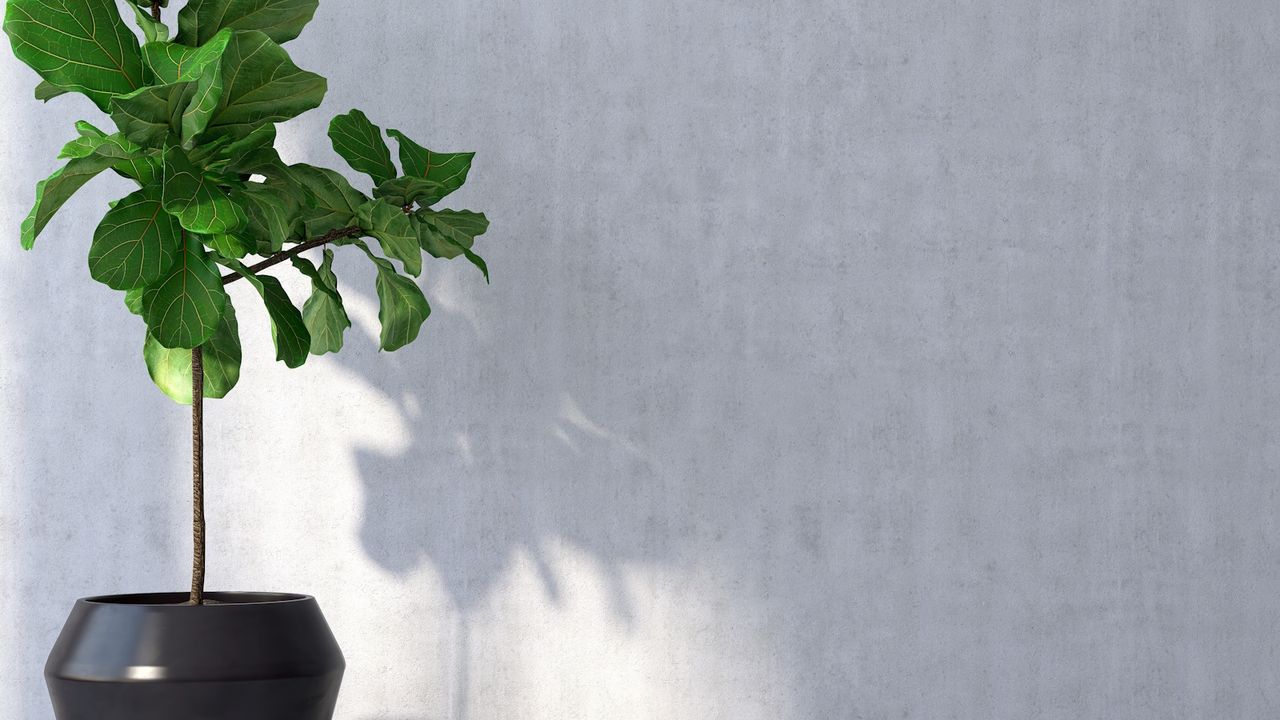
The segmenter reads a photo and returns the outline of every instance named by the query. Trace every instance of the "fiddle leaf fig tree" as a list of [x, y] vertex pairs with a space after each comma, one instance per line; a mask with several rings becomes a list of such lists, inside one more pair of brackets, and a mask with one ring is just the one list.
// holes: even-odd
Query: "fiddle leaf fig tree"
[[[423, 254], [442, 259], [466, 258], [488, 278], [489, 272], [473, 245], [489, 226], [484, 214], [434, 207], [466, 181], [473, 153], [432, 153], [399, 130], [384, 131], [358, 109], [332, 119], [328, 134], [335, 151], [358, 173], [368, 177], [368, 192], [356, 188], [340, 172], [311, 165], [285, 163], [274, 148], [276, 125], [320, 106], [328, 87], [324, 77], [297, 67], [281, 44], [297, 38], [316, 11], [319, 0], [190, 0], [177, 12], [176, 32], [162, 19], [169, 0], [102, 0], [8, 0], [3, 25], [16, 56], [41, 76], [34, 95], [45, 102], [68, 93], [81, 93], [108, 117], [95, 123], [79, 121], [58, 157], [65, 162], [36, 186], [34, 206], [19, 230], [22, 246], [31, 250], [55, 213], [86, 183], [108, 170], [131, 181], [137, 188], [110, 205], [88, 243], [88, 275], [123, 295], [124, 305], [144, 321], [143, 358], [153, 382], [174, 401], [192, 405], [196, 551], [191, 603], [203, 603], [204, 560], [202, 400], [227, 396], [240, 378], [241, 348], [236, 311], [225, 288], [243, 278], [256, 292], [270, 321], [277, 360], [295, 369], [311, 356], [340, 351], [350, 324], [334, 269], [335, 250], [350, 248], [375, 266], [382, 349], [393, 352], [416, 339], [431, 309], [416, 279], [423, 271]], [[265, 273], [275, 267], [295, 270], [310, 281], [311, 293], [299, 309], [278, 278]], [[314, 262], [303, 254], [324, 247]]]

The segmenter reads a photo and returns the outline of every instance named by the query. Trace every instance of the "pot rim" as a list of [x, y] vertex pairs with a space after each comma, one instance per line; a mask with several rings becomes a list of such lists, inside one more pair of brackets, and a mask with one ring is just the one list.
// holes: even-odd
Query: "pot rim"
[[[313, 602], [314, 596], [302, 594], [270, 592], [236, 592], [206, 592], [205, 598], [216, 602], [198, 607], [211, 609]], [[196, 607], [184, 604], [189, 600], [190, 592], [168, 592], [166, 593], [140, 593], [103, 595], [81, 598], [78, 602], [92, 605], [142, 607]]]

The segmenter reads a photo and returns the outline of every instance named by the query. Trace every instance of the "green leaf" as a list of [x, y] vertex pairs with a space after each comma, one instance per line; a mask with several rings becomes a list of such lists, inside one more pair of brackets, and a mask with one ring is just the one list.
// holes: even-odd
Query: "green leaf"
[[355, 245], [359, 246], [376, 266], [378, 273], [375, 284], [380, 303], [379, 318], [381, 325], [380, 345], [383, 350], [394, 351], [407, 345], [417, 338], [422, 325], [430, 315], [431, 309], [423, 292], [412, 280], [398, 274], [390, 262], [373, 254], [363, 241], [355, 241]]
[[[228, 300], [216, 331], [210, 339], [202, 345], [203, 391], [206, 399], [218, 399], [226, 397], [239, 381], [242, 358], [242, 351], [237, 320], [233, 304]], [[144, 348], [144, 359], [153, 382], [171, 399], [181, 404], [191, 405], [193, 392], [191, 353], [190, 349], [171, 349], [163, 346], [148, 332]]]
[[135, 21], [143, 33], [145, 42], [150, 43], [168, 41], [170, 34], [170, 28], [162, 22], [157, 22], [144, 8], [149, 7], [149, 3], [144, 3], [140, 0], [133, 7], [135, 14]]
[[113, 0], [8, 0], [3, 29], [10, 37], [15, 55], [55, 87], [83, 93], [105, 112], [112, 96], [130, 93], [144, 84], [144, 69], [136, 37], [128, 29]]
[[282, 178], [304, 189], [308, 196], [309, 206], [304, 216], [306, 232], [309, 236], [318, 236], [333, 230], [353, 226], [360, 207], [370, 200], [351, 186], [345, 177], [334, 171], [303, 164], [295, 164], [284, 169]]
[[133, 142], [145, 147], [159, 148], [165, 145], [172, 134], [180, 128], [181, 116], [186, 104], [187, 83], [145, 87], [128, 94], [112, 99], [110, 114], [124, 136]]
[[375, 200], [367, 203], [360, 208], [358, 216], [360, 227], [378, 240], [386, 254], [401, 261], [407, 273], [415, 277], [420, 275], [422, 270], [422, 258], [418, 235], [409, 217], [401, 207], [393, 205], [383, 200]]
[[474, 239], [487, 231], [489, 223], [484, 214], [461, 210], [423, 210], [415, 213], [415, 217], [420, 221], [418, 227], [421, 247], [434, 257], [453, 259], [474, 245]]
[[129, 312], [135, 315], [142, 316], [142, 298], [146, 288], [130, 288], [125, 294], [124, 303]]
[[143, 316], [152, 334], [161, 345], [168, 348], [193, 348], [207, 342], [216, 331], [227, 303], [227, 297], [219, 272], [200, 242], [193, 235], [183, 233], [182, 244], [172, 268], [158, 283], [148, 288], [143, 295]]
[[263, 300], [272, 324], [272, 334], [277, 352], [277, 359], [291, 369], [305, 364], [311, 344], [309, 332], [302, 316], [276, 277], [251, 273], [241, 262], [233, 260], [222, 260], [223, 264], [243, 277], [257, 289]]
[[338, 291], [338, 282], [332, 266], [334, 256], [331, 250], [325, 249], [323, 263], [318, 269], [309, 261], [297, 255], [292, 260], [295, 267], [312, 281], [312, 293], [304, 305], [303, 318], [311, 336], [310, 352], [315, 355], [339, 352], [343, 346], [345, 330], [352, 326]]
[[336, 152], [345, 159], [353, 169], [368, 174], [376, 184], [384, 183], [398, 175], [391, 158], [390, 150], [383, 138], [381, 130], [369, 120], [362, 111], [353, 109], [347, 114], [333, 117], [328, 133]]
[[[218, 62], [206, 66], [194, 84], [190, 86], [184, 95], [185, 108], [181, 117], [181, 136], [184, 147], [190, 148], [195, 145], [197, 136], [205, 132], [221, 101], [225, 88], [223, 80], [222, 63]], [[223, 136], [222, 141], [230, 140], [229, 136]]]
[[400, 206], [409, 205], [420, 202], [424, 205], [430, 205], [434, 198], [442, 197], [444, 193], [444, 187], [440, 183], [420, 178], [404, 176], [386, 181], [378, 185], [374, 191], [374, 196]]
[[29, 250], [34, 246], [35, 240], [55, 213], [85, 184], [94, 177], [111, 166], [112, 160], [95, 153], [86, 157], [74, 159], [37, 184], [35, 205], [21, 226], [21, 243], [23, 248]]
[[244, 259], [253, 249], [248, 241], [236, 235], [228, 234], [219, 234], [207, 237], [205, 241], [207, 245], [223, 258], [232, 259]]
[[172, 146], [164, 155], [164, 204], [166, 211], [176, 215], [184, 228], [192, 232], [209, 235], [234, 233], [243, 227], [247, 220], [244, 211], [219, 187], [217, 182], [208, 177], [191, 163], [183, 151]]
[[161, 200], [161, 189], [155, 185], [150, 185], [124, 198], [108, 212], [96, 230], [89, 254], [90, 275], [113, 289], [124, 290], [151, 285], [165, 275], [172, 267], [180, 245], [181, 229], [175, 219], [164, 211]]
[[26, 249], [32, 249], [37, 236], [41, 233], [52, 217], [83, 185], [107, 168], [113, 169], [146, 185], [155, 179], [152, 161], [140, 149], [118, 134], [101, 138], [92, 138], [101, 131], [82, 121], [76, 124], [84, 140], [89, 137], [92, 147], [80, 146], [76, 140], [64, 148], [64, 152], [79, 155], [37, 185], [35, 205], [21, 227], [21, 244]]
[[475, 153], [435, 153], [424, 148], [406, 136], [400, 130], [388, 130], [388, 135], [395, 137], [399, 144], [399, 155], [405, 175], [429, 180], [441, 184], [438, 193], [427, 195], [418, 200], [424, 205], [432, 205], [459, 188], [465, 183]]
[[303, 234], [302, 219], [299, 213], [299, 204], [290, 190], [276, 181], [265, 183], [249, 183], [234, 195], [246, 212], [249, 220], [244, 233], [253, 241], [253, 247], [258, 254], [267, 254], [281, 251], [285, 243], [301, 240]]
[[47, 81], [42, 80], [35, 89], [34, 94], [35, 98], [43, 102], [47, 102], [52, 99], [68, 93], [69, 91], [61, 88]]
[[144, 60], [155, 76], [159, 84], [171, 84], [197, 81], [210, 65], [220, 65], [222, 57], [232, 36], [230, 30], [219, 33], [199, 47], [189, 47], [175, 43], [165, 42], [150, 42], [142, 47]]
[[259, 151], [265, 149], [273, 149], [277, 134], [276, 126], [272, 124], [266, 124], [257, 128], [249, 134], [230, 143], [221, 151], [221, 156], [225, 158], [228, 170], [232, 172], [249, 172], [260, 168], [244, 166]]
[[318, 0], [191, 0], [178, 15], [179, 32], [177, 41], [192, 46], [201, 44], [223, 28], [261, 31], [278, 43], [284, 43], [297, 37], [305, 26], [312, 18], [318, 6]]
[[236, 32], [223, 55], [221, 70], [225, 85], [207, 131], [211, 136], [226, 135], [237, 139], [248, 135], [263, 124], [288, 120], [320, 105], [327, 89], [327, 82], [323, 77], [300, 69], [293, 63], [285, 50], [260, 31]]
[[487, 230], [488, 222], [484, 215], [467, 211], [422, 211], [416, 215], [418, 233], [424, 249], [428, 249], [433, 256], [453, 258], [460, 253], [483, 273], [487, 283], [490, 279], [487, 263], [471, 249], [474, 242], [474, 238]]

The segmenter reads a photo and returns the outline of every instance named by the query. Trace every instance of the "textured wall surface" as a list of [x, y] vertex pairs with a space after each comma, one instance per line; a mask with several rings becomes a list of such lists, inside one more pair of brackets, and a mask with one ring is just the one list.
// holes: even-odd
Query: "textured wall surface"
[[[424, 282], [436, 311], [418, 344], [397, 354], [377, 354], [372, 277], [358, 257], [339, 260], [358, 326], [345, 353], [290, 371], [273, 362], [265, 316], [242, 284], [235, 289], [248, 356], [240, 388], [208, 409], [212, 587], [303, 591], [319, 596], [350, 661], [340, 720], [996, 718], [1259, 718], [1280, 716], [1280, 441], [1280, 6], [1270, 0], [889, 1], [326, 0], [310, 31], [289, 47], [298, 63], [332, 78], [326, 106], [286, 127], [283, 150], [289, 159], [338, 163], [322, 134], [330, 116], [353, 106], [438, 148], [479, 150], [473, 181], [457, 203], [489, 211], [495, 227], [483, 244], [495, 284], [462, 265], [431, 264]], [[17, 225], [76, 117], [97, 117], [83, 99], [28, 100], [35, 76], [1, 53], [0, 229], [0, 718], [49, 719], [39, 668], [74, 597], [103, 592], [178, 589], [187, 585], [187, 414], [152, 388], [140, 359], [141, 326], [84, 267], [91, 230], [122, 183], [104, 178], [85, 189], [28, 255], [17, 248]]]

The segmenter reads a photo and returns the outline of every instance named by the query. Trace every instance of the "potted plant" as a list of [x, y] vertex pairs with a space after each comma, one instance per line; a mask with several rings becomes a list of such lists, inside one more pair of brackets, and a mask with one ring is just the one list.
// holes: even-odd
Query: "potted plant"
[[[151, 379], [173, 400], [193, 406], [193, 572], [191, 592], [90, 598], [78, 600], [44, 670], [59, 720], [149, 720], [163, 718], [310, 720], [331, 718], [346, 663], [314, 599], [303, 595], [206, 592], [202, 401], [226, 396], [237, 383], [242, 362], [237, 317], [225, 287], [242, 279], [255, 288], [270, 319], [277, 359], [293, 369], [315, 355], [339, 351], [350, 325], [333, 267], [334, 248], [352, 248], [375, 264], [382, 350], [394, 351], [415, 340], [431, 308], [413, 277], [422, 273], [423, 252], [437, 258], [465, 257], [489, 277], [486, 265], [471, 247], [489, 224], [482, 214], [433, 207], [467, 180], [472, 153], [432, 153], [395, 129], [386, 132], [398, 142], [399, 170], [381, 130], [357, 109], [334, 118], [328, 132], [334, 148], [355, 170], [371, 177], [372, 194], [363, 194], [333, 169], [284, 162], [274, 148], [276, 125], [322, 104], [326, 79], [297, 67], [281, 45], [296, 38], [317, 9], [318, 0], [191, 0], [178, 12], [174, 37], [161, 16], [169, 0], [128, 0], [139, 37], [113, 0], [8, 0], [4, 24], [15, 54], [42, 77], [35, 96], [46, 101], [68, 92], [82, 93], [115, 123], [111, 133], [83, 120], [59, 156], [66, 164], [37, 185], [35, 206], [21, 226], [21, 243], [29, 250], [56, 211], [88, 180], [109, 170], [134, 182], [137, 189], [110, 205], [88, 248], [89, 275], [122, 294], [124, 305], [145, 324], [143, 354]], [[287, 262], [310, 281], [311, 293], [300, 311], [277, 278], [264, 272]], [[304, 254], [320, 250], [317, 263]]]

